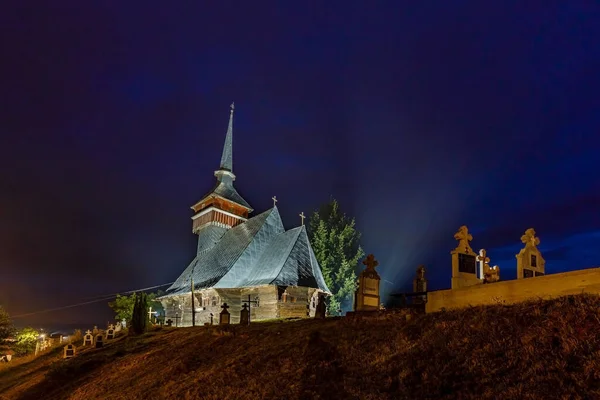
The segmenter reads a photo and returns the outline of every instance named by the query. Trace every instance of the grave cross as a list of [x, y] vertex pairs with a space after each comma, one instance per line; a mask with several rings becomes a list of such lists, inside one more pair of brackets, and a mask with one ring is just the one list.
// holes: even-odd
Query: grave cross
[[274, 207], [275, 207], [278, 200], [277, 200], [276, 196], [273, 196], [272, 199], [274, 203]]
[[149, 320], [152, 321], [152, 307], [149, 307], [148, 316], [149, 314]]
[[248, 298], [248, 300], [243, 300], [242, 303], [247, 303], [248, 309], [248, 325], [250, 324], [251, 316], [250, 318], [251, 312], [251, 303], [257, 304], [260, 303], [256, 300], [251, 300], [251, 296], [249, 293]]
[[525, 231], [525, 234], [521, 237], [521, 241], [525, 244], [527, 245], [528, 244], [534, 247], [540, 244], [540, 239], [535, 236], [536, 232], [533, 228], [530, 228]]
[[181, 320], [181, 318], [178, 314], [177, 312], [174, 318], [175, 318], [175, 323], [177, 328], [178, 326], [178, 322], [180, 318]]
[[89, 329], [86, 331], [86, 335], [91, 335], [92, 333]]
[[363, 260], [363, 264], [366, 265], [368, 270], [373, 270], [377, 265], [378, 267], [378, 262], [375, 258], [373, 254], [369, 254], [365, 260]]
[[306, 218], [304, 214], [303, 213], [302, 211], [299, 215], [301, 218], [301, 225], [304, 225], [304, 219]]
[[480, 277], [480, 279], [484, 279], [485, 267], [485, 265], [489, 263], [491, 258], [487, 257], [487, 253], [485, 249], [481, 249], [479, 252], [479, 256], [476, 257], [476, 259], [479, 263]]

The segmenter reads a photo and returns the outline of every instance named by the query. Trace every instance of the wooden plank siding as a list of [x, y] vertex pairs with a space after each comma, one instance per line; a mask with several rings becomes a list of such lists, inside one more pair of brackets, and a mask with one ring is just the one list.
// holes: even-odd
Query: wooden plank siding
[[[195, 291], [196, 321], [196, 326], [200, 326], [210, 322], [210, 314], [213, 314], [213, 324], [218, 324], [222, 303], [228, 303], [231, 323], [235, 324], [239, 323], [242, 306], [242, 301], [247, 300], [249, 294], [252, 301], [258, 299], [259, 305], [251, 304], [251, 320], [256, 321], [279, 318], [301, 318], [314, 317], [317, 301], [318, 289], [303, 287], [278, 287], [274, 285], [266, 285], [257, 287], [229, 289], [206, 289]], [[170, 296], [161, 300], [165, 310], [166, 320], [171, 319], [174, 326], [176, 313], [181, 317], [178, 326], [192, 326], [191, 293]], [[280, 295], [287, 290], [287, 301], [283, 302]]]

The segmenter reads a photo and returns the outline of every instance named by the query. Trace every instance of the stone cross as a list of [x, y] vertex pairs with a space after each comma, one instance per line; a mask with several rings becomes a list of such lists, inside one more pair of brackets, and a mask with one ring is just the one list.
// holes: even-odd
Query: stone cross
[[92, 333], [89, 329], [86, 331], [86, 335], [91, 335]]
[[369, 270], [374, 270], [375, 267], [378, 266], [378, 262], [375, 258], [373, 254], [369, 254], [365, 260], [363, 260], [363, 264], [366, 265], [368, 271]]
[[275, 207], [278, 200], [277, 200], [276, 196], [273, 196], [272, 198], [274, 206]]
[[149, 320], [152, 321], [152, 307], [149, 307], [148, 316], [149, 314]]
[[471, 248], [469, 244], [469, 242], [473, 240], [473, 238], [471, 234], [469, 234], [467, 226], [461, 226], [458, 231], [454, 236], [455, 240], [458, 240], [459, 242], [457, 249], [463, 250], [464, 251], [468, 253], [470, 253]]
[[303, 212], [302, 211], [299, 215], [301, 218], [301, 224], [304, 225], [305, 214], [304, 216]]
[[540, 239], [535, 236], [536, 232], [533, 228], [530, 228], [525, 231], [525, 233], [521, 238], [522, 243], [535, 247], [540, 244]]
[[480, 280], [484, 278], [485, 269], [485, 265], [489, 263], [491, 258], [487, 257], [486, 249], [480, 249], [479, 254], [476, 259], [479, 263], [480, 276]]
[[110, 330], [114, 330], [115, 328], [115, 326], [111, 323], [110, 325], [109, 323], [108, 329]]

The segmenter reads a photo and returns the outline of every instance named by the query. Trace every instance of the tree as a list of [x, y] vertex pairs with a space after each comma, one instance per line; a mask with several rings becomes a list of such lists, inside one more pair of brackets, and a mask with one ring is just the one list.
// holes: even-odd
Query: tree
[[0, 306], [0, 342], [12, 335], [14, 332], [13, 324], [8, 313]]
[[35, 351], [37, 342], [41, 334], [36, 330], [30, 327], [26, 327], [18, 332], [16, 336], [16, 341], [13, 346], [13, 350], [17, 356], [24, 356], [31, 353]]
[[[129, 325], [132, 320], [133, 312], [136, 299], [136, 293], [134, 293], [129, 296], [125, 296], [117, 295], [116, 299], [112, 302], [109, 302], [109, 307], [111, 307], [115, 313], [115, 320], [120, 321], [124, 318]], [[147, 295], [148, 306], [151, 307], [155, 311], [161, 313], [163, 310], [162, 304], [158, 301], [154, 300], [164, 293], [160, 291], [155, 293], [151, 293]]]
[[115, 320], [120, 321], [125, 319], [128, 324], [131, 323], [136, 296], [136, 294], [134, 293], [129, 296], [125, 296], [117, 295], [116, 299], [112, 302], [109, 302], [109, 305], [115, 313]]
[[148, 314], [147, 316], [148, 301], [146, 293], [140, 293], [135, 296], [135, 301], [132, 315], [131, 326], [131, 331], [135, 334], [139, 335], [144, 333], [147, 328]]
[[332, 198], [329, 202], [321, 206], [319, 210], [314, 212], [310, 219], [308, 229], [309, 239], [322, 270], [325, 281], [333, 295], [329, 301], [329, 309], [336, 313], [338, 309], [347, 310], [352, 309], [352, 297], [356, 289], [357, 276], [356, 269], [360, 259], [364, 256], [364, 252], [360, 245], [361, 234], [356, 230], [354, 217], [351, 219], [341, 212], [338, 202]]

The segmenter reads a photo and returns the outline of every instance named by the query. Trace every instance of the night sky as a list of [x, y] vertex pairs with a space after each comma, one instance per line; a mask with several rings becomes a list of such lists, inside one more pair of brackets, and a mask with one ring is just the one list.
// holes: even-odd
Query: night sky
[[[76, 303], [93, 297], [173, 282], [195, 255], [195, 237], [191, 232], [191, 206], [212, 188], [226, 132], [230, 103], [235, 100], [234, 161], [237, 189], [258, 213], [271, 207], [274, 194], [287, 229], [300, 224], [299, 212], [310, 213], [333, 195], [346, 213], [356, 218], [365, 251], [376, 255], [386, 291], [409, 289], [418, 263], [426, 265], [431, 290], [450, 287], [450, 252], [456, 245], [453, 235], [461, 224], [468, 225], [474, 237], [473, 249], [487, 248], [492, 265], [499, 264], [503, 280], [516, 278], [516, 255], [524, 229], [534, 227], [539, 236], [548, 274], [600, 265], [600, 73], [600, 6], [591, 1], [552, 2], [514, 1], [466, 1], [314, 2], [312, 6], [295, 7], [289, 2], [134, 2], [54, 2], [3, 2], [0, 8], [0, 303], [13, 315]], [[103, 323], [112, 315], [105, 303], [18, 319], [18, 323]]]

